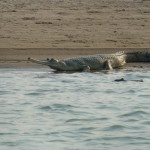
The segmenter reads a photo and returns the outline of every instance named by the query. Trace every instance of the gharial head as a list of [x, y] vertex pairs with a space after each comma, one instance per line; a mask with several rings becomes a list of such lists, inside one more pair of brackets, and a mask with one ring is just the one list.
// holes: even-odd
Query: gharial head
[[47, 65], [52, 66], [57, 66], [59, 64], [59, 60], [52, 58], [51, 59], [47, 58]]
[[127, 55], [127, 62], [150, 62], [150, 52], [144, 51], [140, 52], [128, 52]]
[[63, 62], [63, 61], [52, 58], [51, 59], [47, 58], [47, 64], [50, 68], [59, 70], [63, 70], [64, 65], [65, 67], [65, 62]]

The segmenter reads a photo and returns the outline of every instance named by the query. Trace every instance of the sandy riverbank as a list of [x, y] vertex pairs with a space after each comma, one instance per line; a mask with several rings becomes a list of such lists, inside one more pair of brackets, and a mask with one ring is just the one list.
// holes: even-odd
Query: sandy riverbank
[[[26, 61], [28, 57], [33, 57], [39, 59], [45, 59], [48, 57], [52, 57], [60, 59], [62, 58], [99, 53], [111, 53], [122, 50], [129, 51], [145, 50], [144, 47], [150, 48], [150, 29], [149, 31], [150, 23], [150, 0], [85, 0], [19, 0], [12, 1], [8, 0], [0, 0], [0, 67], [35, 67], [40, 65], [32, 64]], [[134, 65], [150, 65], [143, 63], [138, 64]], [[135, 48], [131, 50], [129, 47]], [[112, 47], [118, 47], [113, 49]]]
[[14, 0], [0, 0], [0, 48], [60, 48], [64, 47], [79, 48], [96, 48], [127, 47], [150, 47], [150, 29], [149, 31], [150, 23], [150, 0]]
[[[29, 57], [32, 57], [40, 60], [44, 60], [47, 58], [53, 58], [60, 59], [78, 56], [83, 55], [97, 54], [100, 53], [102, 54], [107, 53], [114, 53], [120, 51], [143, 51], [145, 50], [150, 52], [150, 47], [149, 49], [147, 48], [40, 48], [36, 49], [32, 48], [24, 48], [20, 49], [15, 48], [13, 49], [9, 48], [5, 49], [1, 48], [0, 51], [0, 68], [25, 67], [43, 67], [42, 65], [38, 65], [27, 61], [28, 56]], [[132, 63], [130, 64], [125, 65], [128, 66], [134, 66], [138, 67], [143, 66], [149, 66], [150, 68], [150, 63]]]

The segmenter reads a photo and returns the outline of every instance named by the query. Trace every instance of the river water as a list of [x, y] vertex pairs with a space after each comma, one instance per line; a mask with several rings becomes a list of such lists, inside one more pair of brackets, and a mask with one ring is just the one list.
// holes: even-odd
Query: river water
[[[29, 69], [0, 69], [0, 150], [81, 150], [149, 150], [150, 148], [150, 72], [149, 68], [128, 68], [120, 70], [86, 73], [88, 72], [64, 73], [55, 73], [48, 68], [31, 68]], [[114, 79], [125, 78], [128, 81], [119, 82], [115, 82]], [[137, 82], [131, 80], [140, 80], [141, 78], [145, 82]]]

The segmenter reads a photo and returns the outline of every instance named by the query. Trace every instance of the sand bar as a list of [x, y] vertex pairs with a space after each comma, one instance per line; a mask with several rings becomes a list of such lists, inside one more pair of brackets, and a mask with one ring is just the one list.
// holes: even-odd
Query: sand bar
[[[0, 3], [0, 68], [11, 67], [41, 67], [41, 65], [36, 65], [26, 61], [28, 57], [33, 57], [41, 60], [50, 57], [59, 59], [63, 58], [100, 53], [113, 53], [113, 52], [125, 50], [125, 51], [150, 50], [150, 1], [148, 0], [41, 0], [1, 0]], [[137, 63], [131, 65], [142, 66], [140, 65], [149, 66], [149, 63]]]

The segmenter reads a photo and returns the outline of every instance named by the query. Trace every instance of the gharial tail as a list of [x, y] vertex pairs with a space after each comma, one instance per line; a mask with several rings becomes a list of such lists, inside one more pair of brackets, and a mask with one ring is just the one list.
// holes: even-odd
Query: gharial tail
[[126, 52], [127, 57], [126, 58], [127, 63], [130, 62], [150, 62], [150, 52], [146, 51], [137, 52], [139, 51], [135, 52]]
[[34, 59], [29, 57], [28, 60], [28, 61], [32, 61], [31, 62], [43, 65], [48, 65], [48, 61], [42, 61]]

